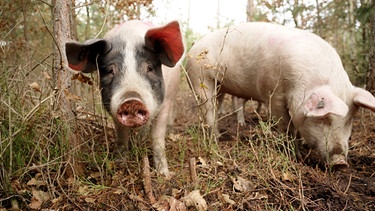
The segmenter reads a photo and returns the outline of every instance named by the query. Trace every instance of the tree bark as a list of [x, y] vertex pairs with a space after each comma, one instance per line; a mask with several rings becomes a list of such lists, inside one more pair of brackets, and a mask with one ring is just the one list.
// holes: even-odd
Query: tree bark
[[54, 47], [54, 57], [53, 68], [56, 84], [56, 92], [55, 96], [54, 113], [55, 117], [61, 119], [63, 125], [61, 133], [63, 134], [61, 141], [68, 141], [69, 151], [64, 159], [67, 164], [65, 169], [68, 177], [73, 177], [73, 172], [77, 174], [81, 174], [82, 170], [79, 165], [77, 154], [79, 151], [79, 139], [76, 133], [76, 124], [77, 126], [75, 115], [73, 111], [73, 103], [69, 98], [71, 82], [72, 72], [68, 70], [67, 59], [65, 53], [65, 43], [75, 36], [73, 27], [74, 27], [72, 14], [73, 0], [67, 0], [63, 1], [59, 0], [53, 0], [53, 7], [52, 15], [53, 19], [53, 31], [55, 44]]
[[247, 17], [247, 22], [249, 22], [254, 21], [255, 9], [253, 0], [247, 0], [247, 5], [246, 9]]
[[370, 38], [370, 51], [369, 56], [370, 54], [369, 64], [369, 68], [368, 72], [367, 83], [366, 88], [373, 94], [375, 94], [375, 10], [374, 12], [375, 6], [375, 0], [372, 0], [372, 4], [371, 7], [373, 8], [370, 20], [370, 33], [371, 31]]

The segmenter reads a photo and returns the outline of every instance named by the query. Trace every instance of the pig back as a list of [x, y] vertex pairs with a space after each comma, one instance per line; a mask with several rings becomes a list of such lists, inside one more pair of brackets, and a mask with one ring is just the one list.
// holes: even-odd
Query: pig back
[[[210, 71], [205, 71], [206, 76], [212, 78], [217, 76], [217, 70], [223, 72], [220, 76], [225, 75], [221, 89], [224, 92], [248, 99], [251, 98], [258, 100], [265, 101], [268, 97], [269, 93], [275, 91], [275, 89], [282, 91], [290, 90], [294, 87], [299, 87], [312, 86], [315, 84], [330, 83], [338, 78], [346, 84], [349, 82], [348, 78], [342, 66], [340, 58], [334, 49], [326, 42], [315, 34], [305, 31], [269, 23], [246, 23], [217, 31], [206, 36], [199, 41], [195, 43], [190, 53], [197, 55], [205, 51], [207, 60], [202, 62], [217, 67]], [[336, 84], [333, 86], [340, 86], [340, 84]], [[195, 71], [200, 68], [195, 68]]]

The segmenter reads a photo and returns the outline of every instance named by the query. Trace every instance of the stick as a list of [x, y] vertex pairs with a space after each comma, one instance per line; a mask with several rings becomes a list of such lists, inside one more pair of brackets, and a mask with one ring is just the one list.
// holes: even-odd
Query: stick
[[189, 159], [189, 163], [190, 171], [191, 179], [193, 183], [197, 182], [197, 178], [196, 165], [196, 161], [195, 157], [193, 157]]
[[147, 156], [146, 154], [143, 158], [143, 178], [144, 188], [145, 192], [151, 203], [152, 204], [156, 203], [156, 200], [154, 196], [153, 195], [152, 187], [151, 183], [150, 168], [149, 161]]

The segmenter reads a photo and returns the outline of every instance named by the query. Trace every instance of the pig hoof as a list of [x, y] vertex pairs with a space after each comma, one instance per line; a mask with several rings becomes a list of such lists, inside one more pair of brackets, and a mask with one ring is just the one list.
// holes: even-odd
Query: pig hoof
[[128, 100], [123, 103], [118, 110], [117, 115], [117, 120], [123, 125], [127, 127], [135, 128], [146, 124], [149, 118], [149, 112], [145, 106], [141, 101], [137, 100]]
[[244, 122], [240, 121], [242, 122], [238, 122], [238, 125], [241, 127], [245, 127], [246, 125], [247, 124], [243, 121]]

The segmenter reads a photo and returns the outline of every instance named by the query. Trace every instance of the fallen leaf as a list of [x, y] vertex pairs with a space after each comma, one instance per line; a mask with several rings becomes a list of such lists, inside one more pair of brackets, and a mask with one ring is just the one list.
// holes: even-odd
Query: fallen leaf
[[225, 202], [230, 203], [228, 204], [234, 205], [235, 203], [235, 201], [231, 200], [228, 194], [222, 194], [222, 196]]
[[41, 205], [45, 202], [50, 199], [49, 194], [46, 192], [38, 190], [32, 190], [32, 193], [33, 197], [31, 199], [31, 203], [29, 203], [29, 207], [32, 209], [39, 209]]
[[282, 176], [282, 181], [287, 181], [292, 182], [294, 179], [292, 174], [288, 172], [284, 172]]
[[249, 200], [254, 200], [267, 199], [268, 197], [268, 195], [267, 194], [263, 194], [258, 192], [254, 192], [256, 193], [251, 197], [250, 196]]
[[86, 197], [85, 200], [87, 203], [95, 203], [96, 200], [95, 199], [90, 197]]
[[31, 186], [36, 185], [37, 181], [36, 183], [37, 180], [35, 178], [31, 178], [27, 183], [28, 186]]
[[43, 72], [44, 78], [48, 80], [51, 80], [52, 79], [50, 75], [46, 72]]
[[31, 178], [27, 183], [28, 186], [35, 186], [39, 187], [41, 186], [45, 186], [47, 185], [46, 182], [42, 181], [43, 180], [38, 180], [34, 178]]
[[31, 199], [31, 203], [29, 203], [29, 208], [33, 209], [34, 210], [38, 210], [41, 206], [42, 203], [39, 201], [33, 198]]
[[195, 207], [198, 211], [202, 211], [207, 210], [207, 204], [204, 198], [200, 195], [200, 191], [199, 190], [195, 190], [191, 192], [186, 196], [181, 199], [185, 204], [185, 205], [189, 207], [190, 206], [195, 206]]
[[152, 205], [156, 210], [161, 211], [173, 210], [174, 211], [187, 211], [187, 209], [185, 205], [182, 201], [176, 199], [176, 198], [169, 196], [164, 196], [166, 195], [162, 196], [161, 196], [158, 202], [157, 202]]
[[43, 203], [44, 202], [50, 199], [49, 194], [46, 192], [39, 190], [32, 190], [33, 199], [34, 198], [35, 198], [39, 201]]
[[84, 195], [88, 195], [89, 191], [89, 190], [88, 186], [84, 185], [85, 186], [80, 186], [78, 189], [78, 193], [81, 195], [86, 196]]
[[66, 98], [70, 100], [77, 101], [81, 100], [82, 99], [78, 96], [71, 93], [68, 89], [64, 89], [64, 91]]
[[93, 83], [91, 79], [92, 78], [90, 78], [86, 76], [81, 73], [76, 73], [78, 74], [73, 75], [71, 79], [72, 80], [77, 80], [83, 83], [90, 84], [88, 85], [93, 85]]
[[207, 166], [207, 164], [205, 160], [201, 157], [198, 157], [198, 161], [197, 164], [203, 166]]
[[58, 197], [53, 199], [50, 201], [54, 204], [58, 202], [62, 201], [62, 197], [60, 196]]
[[253, 185], [250, 181], [243, 178], [239, 176], [236, 177], [238, 178], [231, 177], [233, 183], [233, 187], [235, 191], [244, 192], [248, 191], [252, 189], [253, 189]]
[[34, 83], [29, 84], [30, 88], [32, 88], [34, 91], [41, 92], [41, 89], [38, 83], [36, 82], [32, 82]]
[[172, 190], [172, 196], [174, 197], [181, 198], [176, 196], [181, 196], [182, 194], [182, 189], [178, 189], [174, 188]]
[[125, 192], [124, 191], [124, 190], [119, 188], [115, 191], [114, 192], [115, 194], [119, 194], [119, 195]]

